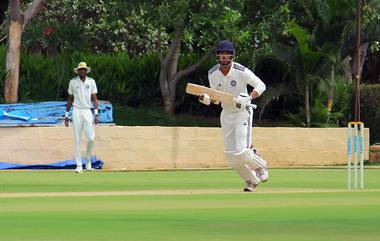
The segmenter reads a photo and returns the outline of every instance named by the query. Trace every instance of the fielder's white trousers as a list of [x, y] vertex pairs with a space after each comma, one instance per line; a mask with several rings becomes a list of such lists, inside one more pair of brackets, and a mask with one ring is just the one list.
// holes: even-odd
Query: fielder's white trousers
[[82, 167], [81, 156], [81, 149], [80, 145], [82, 133], [84, 130], [87, 141], [87, 147], [86, 156], [87, 162], [91, 162], [91, 156], [94, 142], [95, 134], [93, 121], [93, 117], [92, 113], [90, 109], [82, 109], [73, 107], [73, 112], [72, 116], [73, 122], [74, 140], [74, 144], [75, 160], [78, 167]]

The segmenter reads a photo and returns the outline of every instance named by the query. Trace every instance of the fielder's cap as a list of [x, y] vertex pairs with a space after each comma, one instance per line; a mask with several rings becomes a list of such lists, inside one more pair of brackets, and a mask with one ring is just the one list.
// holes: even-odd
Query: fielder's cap
[[87, 66], [88, 65], [84, 62], [80, 62], [76, 68], [74, 68], [74, 72], [77, 73], [78, 73], [78, 69], [83, 69], [83, 68], [87, 69], [87, 73], [89, 73], [91, 70], [91, 68]]
[[217, 47], [216, 50], [217, 54], [219, 52], [229, 52], [233, 54], [233, 55], [235, 54], [235, 50], [232, 42], [228, 40], [223, 40], [219, 42]]

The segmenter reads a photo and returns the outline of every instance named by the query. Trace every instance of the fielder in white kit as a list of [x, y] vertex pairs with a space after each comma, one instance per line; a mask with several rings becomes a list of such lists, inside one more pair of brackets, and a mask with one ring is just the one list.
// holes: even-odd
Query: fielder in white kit
[[[250, 106], [251, 100], [259, 97], [266, 89], [265, 84], [250, 70], [238, 63], [234, 62], [235, 50], [231, 41], [224, 40], [218, 43], [216, 51], [217, 64], [209, 70], [208, 76], [209, 82], [211, 88], [229, 93], [234, 96], [236, 103], [222, 103], [222, 111], [220, 116], [221, 126], [223, 131], [225, 147], [225, 153], [230, 165], [246, 183], [245, 192], [252, 192], [260, 182], [266, 182], [269, 176], [267, 168], [267, 163], [253, 148], [251, 141], [251, 132], [253, 116], [253, 110]], [[202, 94], [199, 101], [208, 106], [212, 101], [215, 104], [220, 104], [211, 100], [207, 94]], [[252, 92], [248, 95], [247, 88], [247, 84], [254, 88]]]
[[[87, 76], [87, 75], [91, 70], [85, 62], [80, 62], [76, 68], [74, 68], [74, 72], [78, 74], [78, 76], [70, 80], [68, 91], [69, 97], [68, 95], [65, 117], [65, 125], [69, 127], [69, 121], [68, 116], [72, 105], [73, 107], [72, 120], [73, 124], [75, 151], [75, 159], [77, 167], [76, 166], [75, 172], [82, 173], [81, 151], [80, 144], [82, 133], [83, 130], [87, 139], [86, 166], [86, 170], [93, 170], [91, 163], [91, 158], [95, 135], [94, 126], [99, 123], [98, 112], [97, 87], [94, 79]], [[94, 109], [94, 117], [91, 111], [91, 100], [92, 98]]]

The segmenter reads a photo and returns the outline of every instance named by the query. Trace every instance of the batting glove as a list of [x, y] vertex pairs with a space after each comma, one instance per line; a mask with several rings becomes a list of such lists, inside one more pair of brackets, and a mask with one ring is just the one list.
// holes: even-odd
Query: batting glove
[[209, 95], [205, 93], [199, 96], [199, 101], [204, 104], [206, 105], [210, 105], [211, 101], [211, 99]]
[[239, 109], [245, 109], [247, 105], [251, 103], [251, 97], [246, 93], [240, 93], [240, 94], [236, 99], [236, 107]]

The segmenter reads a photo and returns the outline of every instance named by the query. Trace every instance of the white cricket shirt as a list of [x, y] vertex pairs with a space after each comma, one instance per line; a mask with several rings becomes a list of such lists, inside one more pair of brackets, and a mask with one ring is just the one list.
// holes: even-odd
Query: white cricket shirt
[[[252, 86], [256, 92], [260, 95], [266, 90], [266, 86], [252, 71], [240, 64], [233, 61], [230, 70], [226, 76], [219, 70], [220, 65], [218, 64], [209, 70], [208, 76], [209, 80], [210, 88], [226, 92], [232, 94], [236, 99], [240, 93], [247, 93], [247, 85]], [[235, 107], [235, 103], [228, 104], [226, 103], [222, 103], [222, 108], [228, 111], [235, 112], [240, 111]]]
[[70, 80], [69, 85], [68, 92], [69, 94], [74, 96], [74, 99], [73, 106], [77, 108], [83, 109], [87, 109], [91, 108], [91, 94], [97, 94], [97, 87], [94, 79], [90, 78], [91, 77], [86, 77], [85, 81], [82, 81], [77, 75], [77, 77]]

